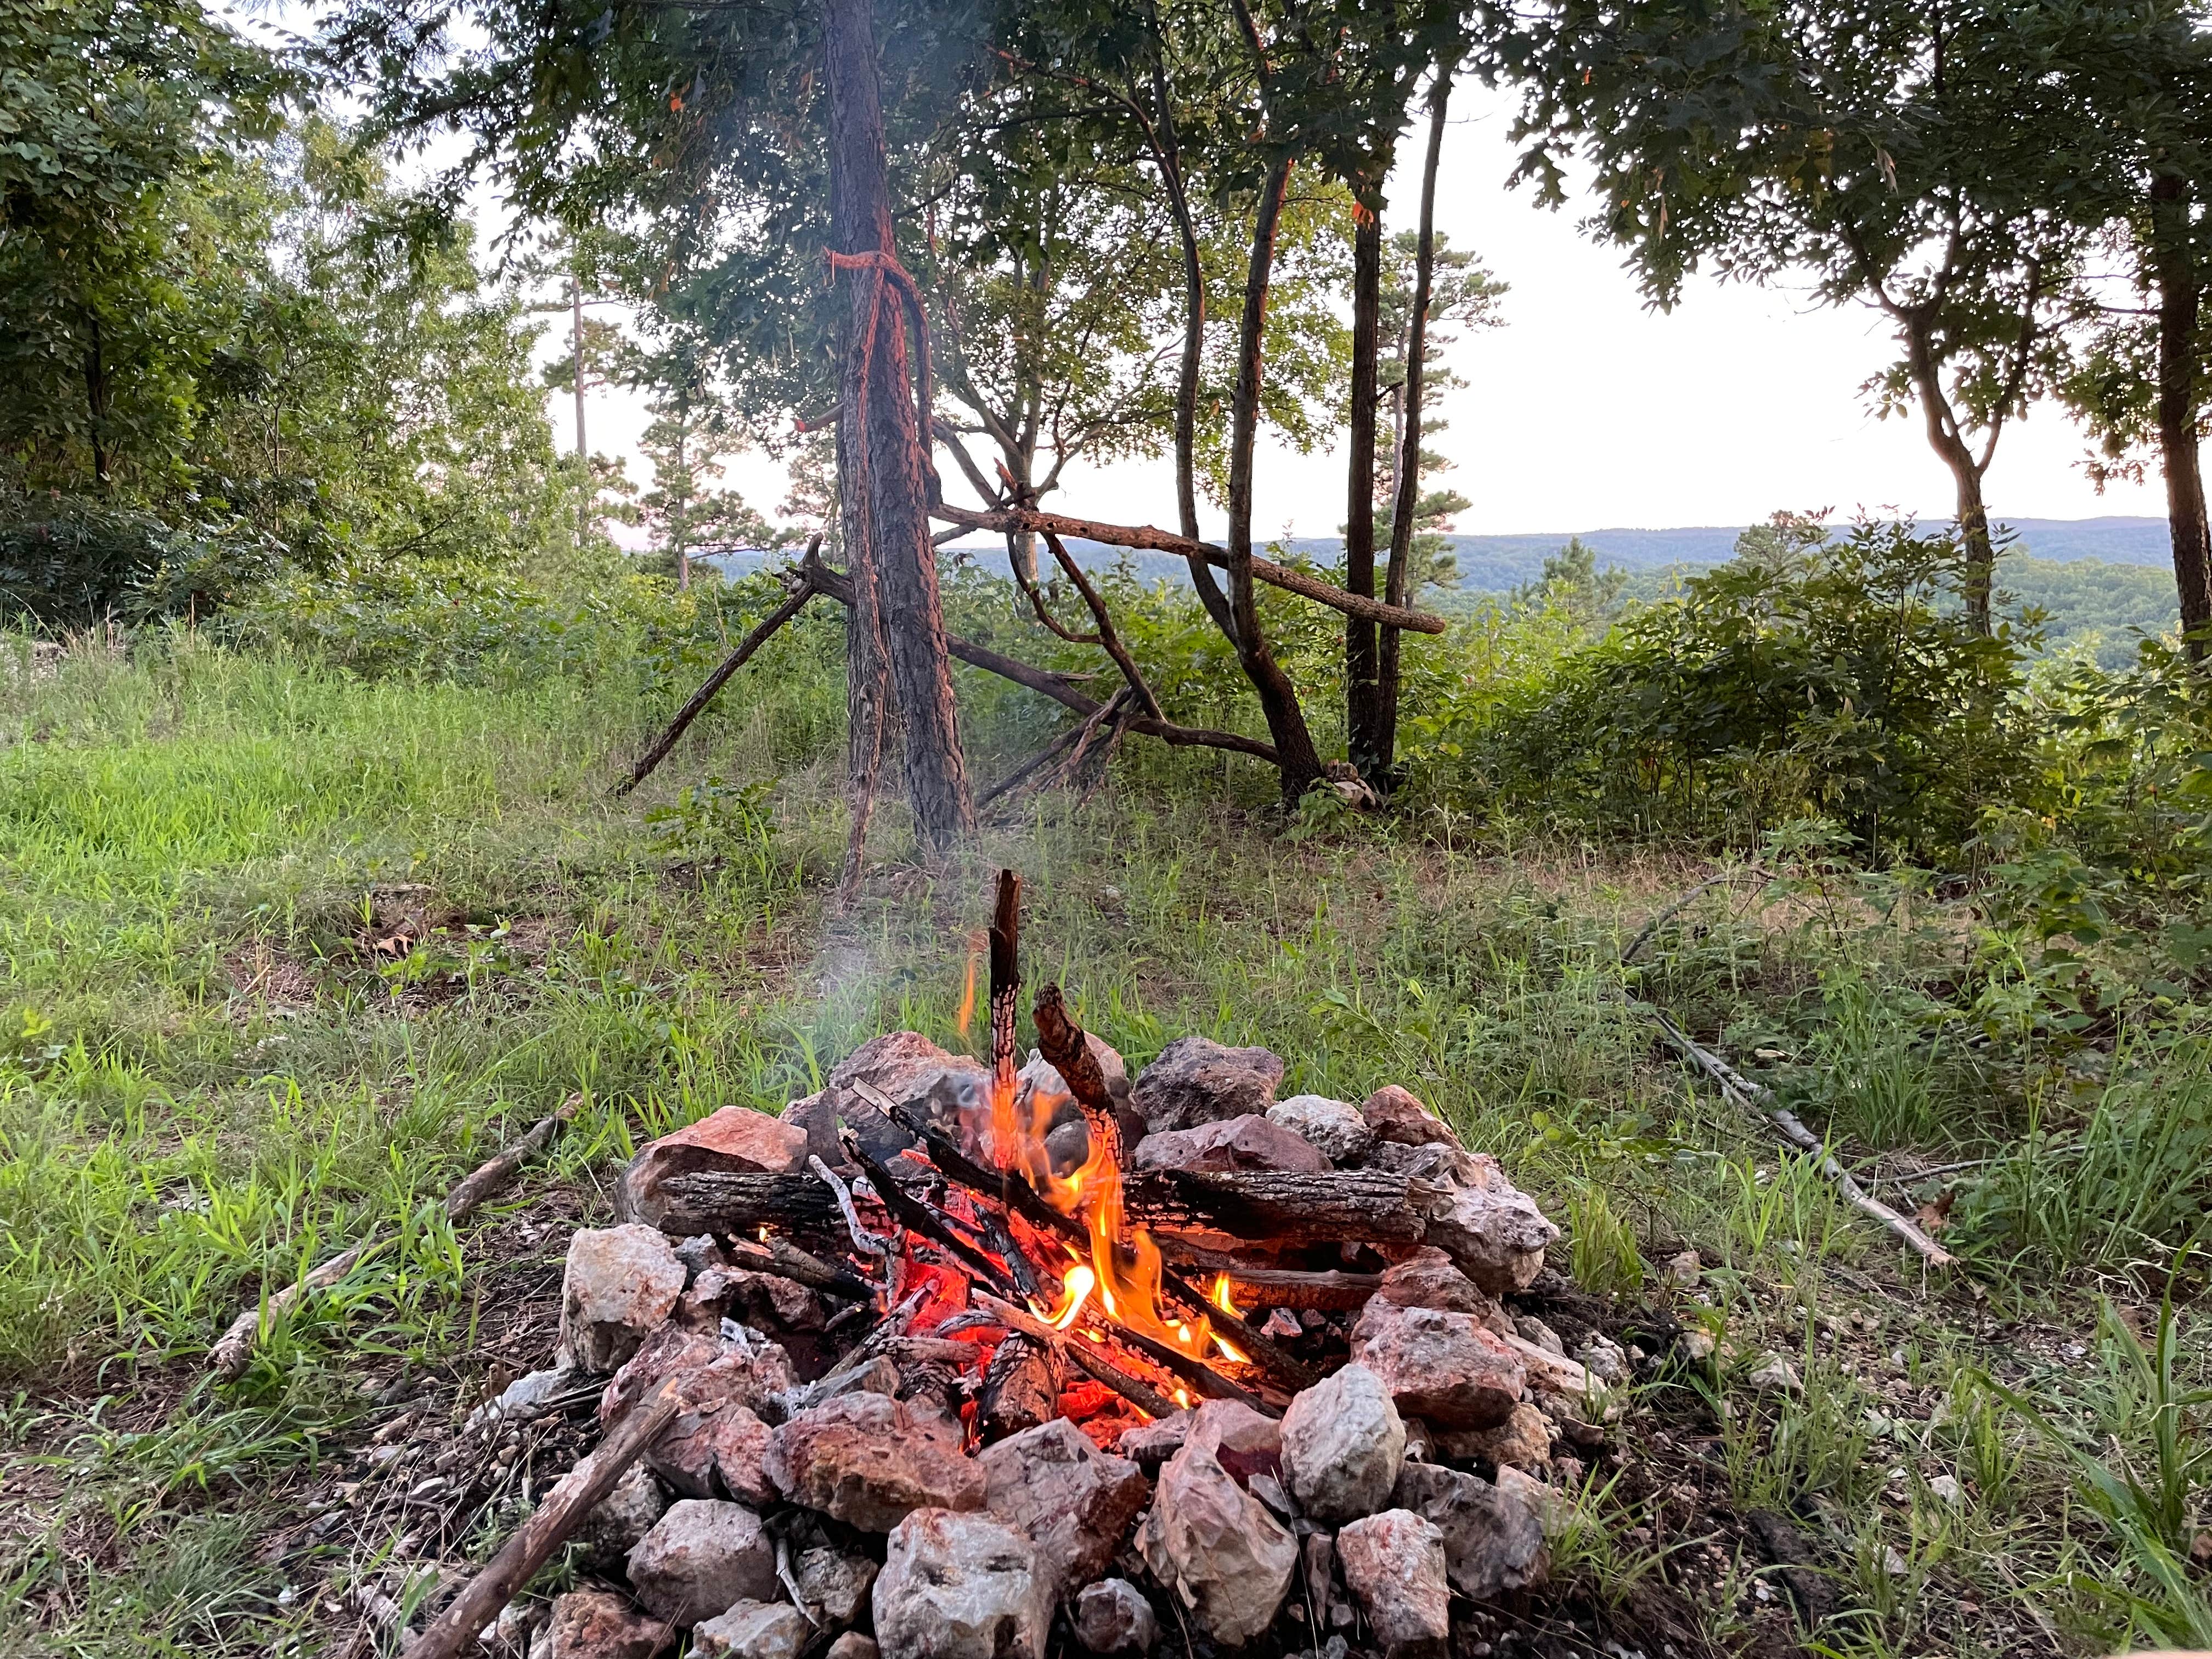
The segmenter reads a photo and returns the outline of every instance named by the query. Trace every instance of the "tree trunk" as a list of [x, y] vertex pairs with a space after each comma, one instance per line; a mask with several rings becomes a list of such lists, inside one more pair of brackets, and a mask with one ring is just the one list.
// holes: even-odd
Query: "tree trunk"
[[[1157, 112], [1152, 136], [1154, 155], [1176, 218], [1182, 254], [1185, 289], [1184, 335], [1179, 369], [1176, 409], [1175, 442], [1179, 527], [1184, 537], [1195, 541], [1200, 536], [1195, 485], [1195, 429], [1206, 311], [1203, 269], [1197, 231], [1180, 167], [1180, 156], [1164, 64], [1164, 43], [1155, 38], [1152, 70]], [[1233, 647], [1237, 639], [1234, 615], [1207, 562], [1194, 554], [1186, 556], [1192, 580], [1205, 609]], [[1155, 14], [1151, 21], [1157, 36], [1159, 23]]]
[[1258, 617], [1252, 565], [1253, 474], [1264, 359], [1264, 327], [1279, 217], [1293, 163], [1286, 157], [1270, 170], [1257, 207], [1240, 339], [1240, 358], [1234, 399], [1230, 460], [1228, 560], [1230, 597], [1240, 659], [1262, 706], [1278, 754], [1284, 800], [1295, 801], [1324, 775], [1291, 681], [1273, 655]]
[[[1346, 547], [1346, 585], [1349, 592], [1368, 598], [1375, 597], [1375, 519], [1377, 358], [1382, 235], [1379, 213], [1363, 209], [1355, 229]], [[1364, 778], [1381, 775], [1378, 631], [1372, 621], [1348, 617], [1346, 624], [1346, 726], [1350, 762]]]
[[[940, 853], [973, 833], [975, 823], [956, 709], [930, 527], [927, 461], [911, 382], [904, 308], [888, 281], [875, 270], [847, 270], [854, 299], [847, 317], [848, 368], [840, 423], [854, 441], [842, 446], [841, 461], [860, 468], [845, 477], [866, 487], [845, 490], [848, 554], [856, 573], [871, 564], [882, 609], [874, 623], [887, 657], [902, 720], [905, 778], [918, 834], [928, 848]], [[833, 231], [840, 252], [896, 256], [870, 0], [823, 0], [830, 112]], [[861, 538], [852, 536], [857, 511]]]
[[2200, 301], [2196, 263], [2188, 242], [2188, 210], [2184, 180], [2168, 173], [2154, 179], [2152, 187], [2152, 255], [2158, 295], [2159, 433], [2167, 501], [2172, 551], [2185, 649], [2193, 663], [2204, 661], [2209, 646], [2203, 632], [2212, 622], [2212, 529], [2209, 529], [2198, 441], [2199, 377], [2197, 356]]
[[1944, 387], [1933, 344], [1933, 317], [1925, 307], [1905, 312], [1902, 318], [1908, 370], [1922, 406], [1929, 442], [1954, 478], [1954, 528], [1964, 553], [1964, 570], [1961, 590], [1966, 614], [1976, 633], [1990, 633], [1994, 556], [1983, 490], [1983, 470], [1960, 433]]
[[[1431, 123], [1424, 164], [1418, 235], [1415, 289], [1410, 312], [1400, 399], [1400, 441], [1385, 595], [1389, 603], [1404, 605], [1407, 596], [1419, 489], [1425, 331], [1433, 283], [1435, 197], [1451, 80], [1450, 64], [1439, 63], [1430, 95]], [[1386, 627], [1381, 632], [1378, 653], [1376, 769], [1367, 776], [1375, 787], [1387, 789], [1394, 784], [1401, 681], [1400, 630]]]

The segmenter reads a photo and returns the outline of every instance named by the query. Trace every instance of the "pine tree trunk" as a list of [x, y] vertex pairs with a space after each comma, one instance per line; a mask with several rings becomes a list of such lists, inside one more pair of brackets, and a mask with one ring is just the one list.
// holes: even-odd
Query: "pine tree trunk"
[[[905, 779], [918, 834], [927, 847], [940, 853], [974, 832], [975, 823], [955, 703], [929, 521], [928, 477], [912, 384], [905, 313], [896, 290], [875, 272], [854, 270], [837, 273], [854, 297], [845, 321], [847, 370], [840, 420], [845, 526], [848, 556], [856, 574], [870, 567], [881, 606], [874, 623], [902, 719]], [[834, 238], [842, 253], [895, 252], [870, 0], [824, 0]]]
[[2204, 661], [2209, 644], [2203, 633], [2212, 622], [2212, 544], [2199, 453], [2198, 426], [2200, 378], [2197, 358], [2200, 301], [2197, 266], [2187, 243], [2188, 222], [2185, 181], [2173, 175], [2161, 175], [2153, 182], [2153, 263], [2159, 301], [2159, 428], [2177, 592], [2186, 649], [2192, 662]]
[[[1379, 213], [1368, 213], [1358, 221], [1355, 232], [1346, 541], [1346, 586], [1356, 595], [1376, 597], [1375, 517], [1377, 359], [1382, 236]], [[1350, 761], [1365, 779], [1379, 777], [1383, 763], [1379, 747], [1381, 711], [1377, 627], [1370, 619], [1346, 618], [1346, 731]]]
[[1964, 552], [1964, 571], [1961, 589], [1966, 616], [1976, 631], [1985, 635], [1991, 631], [1991, 592], [1993, 586], [1994, 555], [1983, 489], [1983, 473], [1970, 447], [1960, 434], [1943, 386], [1932, 339], [1933, 319], [1925, 310], [1907, 312], [1902, 318], [1908, 370], [1921, 403], [1929, 442], [1954, 477], [1955, 532]]
[[1287, 158], [1274, 166], [1264, 184], [1256, 213], [1244, 308], [1240, 329], [1240, 358], [1233, 407], [1229, 480], [1228, 569], [1231, 580], [1230, 597], [1241, 662], [1262, 707], [1278, 754], [1282, 796], [1293, 803], [1322, 776], [1322, 769], [1291, 683], [1273, 654], [1260, 622], [1252, 568], [1253, 475], [1264, 356], [1264, 327], [1280, 211], [1293, 165]]

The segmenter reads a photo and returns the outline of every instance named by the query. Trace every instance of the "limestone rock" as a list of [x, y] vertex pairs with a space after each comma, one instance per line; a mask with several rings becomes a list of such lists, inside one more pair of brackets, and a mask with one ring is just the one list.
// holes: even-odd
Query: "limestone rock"
[[853, 1085], [864, 1081], [900, 1103], [912, 1107], [936, 1127], [956, 1133], [963, 1115], [982, 1102], [988, 1073], [970, 1060], [946, 1053], [918, 1032], [888, 1032], [861, 1045], [831, 1071], [823, 1091], [787, 1107], [783, 1121], [798, 1125], [807, 1134], [809, 1152], [835, 1168], [848, 1164], [836, 1125], [842, 1115], [872, 1157], [885, 1162], [915, 1144], [914, 1137], [861, 1099]]
[[1332, 1168], [1328, 1158], [1305, 1139], [1261, 1115], [1249, 1115], [1204, 1123], [1188, 1128], [1152, 1133], [1137, 1144], [1130, 1164], [1136, 1170], [1174, 1169], [1217, 1172], [1271, 1170], [1321, 1173]]
[[1376, 1294], [1379, 1299], [1403, 1307], [1424, 1307], [1472, 1315], [1494, 1333], [1503, 1334], [1513, 1330], [1512, 1320], [1496, 1300], [1459, 1270], [1447, 1254], [1435, 1246], [1422, 1245], [1407, 1259], [1387, 1268]]
[[826, 1659], [879, 1659], [879, 1647], [874, 1638], [854, 1632], [848, 1632], [836, 1638], [828, 1650]]
[[1158, 1620], [1151, 1606], [1134, 1585], [1121, 1578], [1106, 1578], [1085, 1587], [1076, 1600], [1072, 1623], [1077, 1641], [1088, 1651], [1099, 1656], [1148, 1653], [1158, 1638]]
[[555, 1599], [547, 1621], [538, 1631], [530, 1648], [531, 1659], [651, 1659], [674, 1648], [676, 1632], [667, 1622], [638, 1612], [623, 1597], [607, 1591], [586, 1589], [568, 1592]]
[[911, 1512], [926, 1508], [969, 1511], [983, 1506], [986, 1482], [981, 1468], [962, 1454], [960, 1427], [927, 1407], [872, 1393], [847, 1394], [798, 1413], [772, 1431], [764, 1468], [786, 1498], [866, 1531], [888, 1532]]
[[666, 1322], [685, 1284], [686, 1274], [666, 1237], [651, 1226], [624, 1224], [611, 1228], [580, 1230], [571, 1237], [563, 1281], [559, 1344], [560, 1360], [593, 1372], [611, 1372], [632, 1357], [649, 1334]]
[[1462, 1594], [1475, 1600], [1490, 1600], [1508, 1590], [1540, 1586], [1549, 1570], [1542, 1515], [1524, 1492], [1493, 1485], [1476, 1476], [1440, 1466], [1407, 1463], [1401, 1470], [1394, 1503], [1432, 1522], [1441, 1529], [1450, 1584]]
[[728, 1498], [758, 1508], [772, 1502], [778, 1494], [763, 1469], [770, 1431], [752, 1411], [735, 1399], [711, 1399], [695, 1410], [680, 1414], [647, 1455], [646, 1462], [680, 1495], [696, 1498]]
[[1500, 1334], [1502, 1340], [1522, 1362], [1529, 1384], [1541, 1399], [1547, 1396], [1571, 1401], [1579, 1407], [1581, 1402], [1602, 1390], [1580, 1362], [1555, 1353], [1515, 1333]]
[[1187, 1409], [1125, 1430], [1117, 1444], [1121, 1455], [1137, 1463], [1145, 1474], [1152, 1476], [1181, 1448], [1188, 1434], [1194, 1413]]
[[1134, 1462], [1101, 1452], [1073, 1422], [1058, 1418], [988, 1447], [975, 1460], [987, 1480], [985, 1508], [990, 1515], [1027, 1537], [1037, 1551], [1040, 1568], [1055, 1600], [1104, 1572], [1149, 1497], [1149, 1485]]
[[744, 1600], [766, 1601], [777, 1591], [774, 1548], [756, 1511], [738, 1504], [687, 1498], [675, 1503], [629, 1555], [628, 1577], [640, 1601], [651, 1611], [676, 1625], [695, 1625]]
[[890, 1531], [884, 1567], [876, 1580], [872, 1598], [875, 1632], [884, 1659], [1042, 1659], [1054, 1604], [1048, 1585], [1027, 1538], [988, 1516], [924, 1507], [908, 1515]]
[[1469, 1153], [1470, 1175], [1467, 1184], [1452, 1187], [1440, 1196], [1428, 1215], [1426, 1241], [1444, 1249], [1472, 1281], [1494, 1296], [1525, 1289], [1543, 1268], [1545, 1249], [1559, 1237], [1559, 1229], [1544, 1216], [1533, 1200], [1510, 1184], [1493, 1158]]
[[589, 1565], [604, 1571], [617, 1569], [631, 1549], [648, 1533], [667, 1508], [668, 1500], [653, 1475], [642, 1465], [633, 1465], [617, 1481], [607, 1496], [587, 1515], [578, 1534]]
[[1447, 1455], [1459, 1461], [1479, 1457], [1496, 1467], [1517, 1468], [1533, 1473], [1547, 1467], [1551, 1462], [1553, 1431], [1549, 1420], [1539, 1408], [1524, 1401], [1516, 1405], [1504, 1423], [1488, 1429], [1453, 1432], [1445, 1437], [1442, 1446]]
[[1359, 1601], [1376, 1638], [1390, 1650], [1423, 1643], [1441, 1643], [1448, 1637], [1449, 1589], [1443, 1533], [1435, 1523], [1406, 1509], [1392, 1509], [1350, 1523], [1339, 1532], [1335, 1545], [1346, 1584]]
[[718, 1616], [698, 1624], [693, 1631], [690, 1652], [700, 1659], [796, 1659], [812, 1632], [801, 1612], [791, 1605], [744, 1599]]
[[1134, 1082], [1131, 1103], [1152, 1133], [1253, 1114], [1264, 1114], [1272, 1104], [1284, 1071], [1283, 1060], [1263, 1048], [1230, 1048], [1201, 1036], [1185, 1036], [1170, 1042]]
[[1245, 1407], [1211, 1401], [1195, 1413], [1188, 1439], [1161, 1472], [1152, 1506], [1137, 1537], [1138, 1549], [1154, 1576], [1189, 1609], [1194, 1619], [1218, 1644], [1240, 1647], [1272, 1625], [1288, 1589], [1297, 1557], [1297, 1546], [1291, 1533], [1237, 1480], [1228, 1464], [1243, 1464], [1248, 1473], [1268, 1453], [1266, 1431], [1277, 1426]]
[[879, 1565], [866, 1556], [845, 1553], [829, 1547], [817, 1547], [802, 1550], [793, 1565], [799, 1598], [833, 1627], [851, 1625], [866, 1602]]
[[1268, 1121], [1297, 1134], [1313, 1146], [1334, 1164], [1355, 1164], [1364, 1158], [1376, 1141], [1375, 1132], [1357, 1108], [1349, 1103], [1319, 1095], [1295, 1095], [1267, 1109]]
[[1431, 1114], [1413, 1093], [1396, 1085], [1386, 1085], [1359, 1104], [1359, 1113], [1379, 1140], [1412, 1146], [1434, 1143], [1459, 1147], [1458, 1137], [1441, 1119]]
[[657, 1226], [669, 1210], [660, 1189], [671, 1176], [709, 1170], [738, 1173], [784, 1173], [804, 1166], [808, 1143], [804, 1127], [746, 1106], [732, 1104], [647, 1145], [626, 1166], [617, 1183], [615, 1198], [617, 1215], [623, 1220]]
[[757, 1413], [796, 1384], [790, 1358], [781, 1346], [726, 1321], [714, 1330], [701, 1330], [672, 1323], [656, 1329], [618, 1371], [602, 1393], [598, 1416], [603, 1428], [671, 1376], [684, 1373], [685, 1396], [695, 1405], [718, 1400], [734, 1401]]
[[1527, 1377], [1516, 1352], [1470, 1315], [1425, 1308], [1403, 1308], [1377, 1300], [1370, 1302], [1352, 1331], [1352, 1357], [1380, 1377], [1401, 1416], [1419, 1416], [1439, 1429], [1487, 1428], [1504, 1421], [1518, 1401]]
[[1334, 1524], [1370, 1514], [1385, 1504], [1398, 1476], [1407, 1435], [1399, 1413], [1376, 1374], [1361, 1364], [1346, 1365], [1294, 1398], [1282, 1421], [1282, 1468], [1287, 1489], [1307, 1516]]

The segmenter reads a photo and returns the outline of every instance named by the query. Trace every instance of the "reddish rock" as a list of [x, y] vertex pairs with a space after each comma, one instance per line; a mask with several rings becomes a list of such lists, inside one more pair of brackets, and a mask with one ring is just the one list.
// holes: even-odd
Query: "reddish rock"
[[1442, 1644], [1449, 1634], [1449, 1586], [1443, 1534], [1436, 1524], [1405, 1509], [1392, 1509], [1344, 1526], [1336, 1537], [1336, 1549], [1347, 1587], [1359, 1601], [1373, 1636], [1389, 1650], [1421, 1644]]
[[1379, 1140], [1414, 1146], [1431, 1143], [1460, 1147], [1459, 1139], [1449, 1126], [1425, 1108], [1417, 1097], [1397, 1085], [1385, 1085], [1360, 1103], [1359, 1112]]
[[1505, 1422], [1490, 1429], [1449, 1432], [1442, 1437], [1439, 1443], [1448, 1456], [1459, 1462], [1479, 1458], [1499, 1468], [1512, 1468], [1534, 1474], [1550, 1464], [1552, 1454], [1553, 1430], [1549, 1420], [1539, 1408], [1524, 1401], [1516, 1406]]
[[674, 1648], [678, 1632], [668, 1621], [641, 1613], [622, 1596], [604, 1590], [571, 1591], [555, 1599], [547, 1622], [538, 1632], [530, 1648], [531, 1659], [651, 1659]]
[[1027, 1537], [1037, 1549], [1040, 1565], [1055, 1600], [1103, 1574], [1150, 1496], [1150, 1486], [1134, 1462], [1101, 1452], [1077, 1426], [1062, 1417], [1009, 1437], [984, 1449], [975, 1461], [986, 1475], [986, 1511]]
[[1158, 1638], [1158, 1620], [1149, 1603], [1133, 1584], [1122, 1578], [1107, 1578], [1084, 1588], [1076, 1601], [1071, 1622], [1077, 1641], [1087, 1650], [1098, 1656], [1149, 1653]]
[[665, 1237], [648, 1226], [626, 1224], [611, 1228], [580, 1230], [571, 1237], [563, 1280], [558, 1353], [561, 1361], [592, 1372], [611, 1371], [631, 1358], [651, 1333], [666, 1322], [685, 1284], [686, 1273]]
[[647, 1609], [674, 1624], [689, 1626], [713, 1617], [742, 1600], [768, 1601], [778, 1592], [774, 1546], [755, 1510], [734, 1503], [686, 1499], [675, 1503], [629, 1555], [626, 1572], [633, 1589]]
[[680, 1414], [646, 1455], [647, 1465], [681, 1496], [700, 1498], [726, 1498], [757, 1507], [771, 1504], [778, 1494], [763, 1468], [770, 1432], [757, 1414], [734, 1399], [709, 1400], [696, 1410]]
[[1459, 1593], [1476, 1600], [1492, 1600], [1506, 1591], [1540, 1586], [1548, 1572], [1543, 1513], [1528, 1492], [1535, 1484], [1496, 1486], [1477, 1476], [1436, 1465], [1408, 1463], [1403, 1467], [1392, 1501], [1401, 1509], [1411, 1510], [1436, 1524], [1442, 1534], [1450, 1583]]
[[1211, 1401], [1194, 1413], [1190, 1435], [1161, 1472], [1152, 1505], [1138, 1533], [1137, 1547], [1155, 1577], [1189, 1609], [1194, 1619], [1216, 1644], [1240, 1647], [1271, 1626], [1289, 1588], [1299, 1550], [1291, 1534], [1233, 1473], [1231, 1464], [1243, 1464], [1249, 1474], [1261, 1460], [1279, 1456], [1279, 1438], [1270, 1449], [1267, 1432], [1276, 1426], [1249, 1408]]
[[714, 1400], [734, 1400], [757, 1413], [769, 1398], [797, 1386], [788, 1354], [775, 1343], [732, 1339], [716, 1331], [699, 1330], [671, 1322], [654, 1332], [615, 1376], [602, 1394], [598, 1416], [603, 1427], [670, 1376], [685, 1372], [684, 1393], [694, 1405]]
[[1224, 1172], [1264, 1170], [1324, 1173], [1333, 1167], [1326, 1156], [1303, 1137], [1261, 1115], [1250, 1115], [1206, 1123], [1190, 1128], [1152, 1133], [1138, 1143], [1130, 1163], [1133, 1170], [1176, 1169]]
[[1543, 1268], [1546, 1249], [1560, 1234], [1532, 1200], [1508, 1182], [1496, 1160], [1485, 1154], [1469, 1154], [1466, 1182], [1447, 1190], [1430, 1210], [1426, 1232], [1427, 1243], [1443, 1249], [1476, 1285], [1496, 1296], [1525, 1289]]
[[625, 1168], [617, 1184], [615, 1200], [617, 1215], [625, 1221], [658, 1226], [668, 1210], [660, 1187], [671, 1176], [708, 1170], [739, 1173], [782, 1173], [803, 1167], [808, 1147], [804, 1127], [746, 1106], [730, 1105], [644, 1146]]
[[784, 1497], [866, 1531], [887, 1532], [915, 1509], [973, 1510], [983, 1506], [986, 1482], [980, 1466], [963, 1455], [961, 1427], [932, 1410], [870, 1392], [843, 1395], [799, 1413], [772, 1431], [764, 1468]]
[[1504, 1422], [1519, 1400], [1527, 1378], [1516, 1352], [1471, 1315], [1425, 1308], [1405, 1308], [1376, 1299], [1368, 1304], [1352, 1333], [1352, 1356], [1381, 1378], [1401, 1416], [1419, 1416], [1437, 1428], [1484, 1428]]
[[1248, 1115], [1264, 1114], [1273, 1103], [1285, 1069], [1281, 1059], [1262, 1048], [1230, 1048], [1204, 1037], [1188, 1036], [1172, 1041], [1137, 1079], [1131, 1091], [1132, 1105], [1152, 1134]]

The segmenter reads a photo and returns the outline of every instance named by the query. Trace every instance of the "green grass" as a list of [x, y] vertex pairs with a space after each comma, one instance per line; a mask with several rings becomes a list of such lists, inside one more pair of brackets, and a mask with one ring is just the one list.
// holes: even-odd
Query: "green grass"
[[[1853, 1654], [1981, 1653], [1989, 1632], [1954, 1610], [1966, 1595], [2093, 1636], [2112, 1622], [2067, 1586], [2116, 1547], [2026, 1419], [1966, 1378], [1988, 1369], [2069, 1424], [2104, 1423], [2120, 1389], [1990, 1335], [1988, 1307], [2034, 1308], [2037, 1337], [2095, 1330], [2090, 1280], [2202, 1226], [2201, 1188], [2125, 1191], [2127, 1157], [2188, 1158], [2203, 1111], [2193, 1050], [2124, 1050], [2097, 1104], [2069, 1109], [2050, 1057], [1960, 1050], [1929, 988], [1955, 962], [1956, 914], [1917, 922], [1714, 901], [1655, 941], [1640, 988], [1741, 1054], [1774, 1042], [1776, 1075], [1847, 1153], [1973, 1162], [1979, 1294], [1920, 1280], [1810, 1165], [1685, 1076], [1623, 988], [1622, 944], [1699, 872], [1660, 853], [1445, 851], [1385, 825], [1293, 841], [1229, 801], [1212, 762], [1180, 772], [1152, 757], [1086, 809], [1036, 797], [959, 868], [908, 867], [895, 808], [881, 816], [877, 870], [849, 911], [831, 902], [843, 830], [829, 739], [794, 752], [772, 659], [633, 802], [605, 792], [655, 710], [604, 683], [360, 681], [302, 659], [230, 653], [186, 639], [145, 641], [131, 662], [75, 652], [53, 680], [0, 678], [0, 1655], [320, 1652], [338, 1623], [319, 1607], [399, 1540], [285, 1538], [332, 1453], [360, 1447], [375, 1393], [397, 1374], [434, 1376], [452, 1401], [484, 1383], [497, 1215], [455, 1236], [434, 1205], [452, 1179], [573, 1093], [586, 1105], [533, 1188], [559, 1200], [532, 1271], [556, 1273], [562, 1228], [600, 1212], [611, 1170], [639, 1141], [732, 1100], [778, 1109], [865, 1036], [902, 1024], [954, 1046], [962, 972], [994, 861], [1024, 871], [1027, 972], [1064, 982], [1085, 1019], [1138, 1064], [1186, 1031], [1275, 1048], [1291, 1090], [1355, 1098], [1385, 1080], [1412, 1086], [1572, 1226], [1556, 1265], [1623, 1308], [1671, 1306], [1722, 1340], [1714, 1364], [1654, 1373], [1618, 1435], [1647, 1468], [1665, 1467], [1667, 1435], [1704, 1433], [1710, 1485], [1727, 1505], [1784, 1508], [1819, 1534], [1847, 1609], [1818, 1639]], [[1562, 1568], [1625, 1610], [1655, 1585], [1698, 1607], [1707, 1639], [1733, 1647], [1782, 1614], [1754, 1593], [1766, 1568], [1723, 1526], [1714, 1577], [1692, 1582], [1690, 1540], [1638, 1544], [1639, 1518], [1662, 1525], [1670, 1488], [1612, 1474], [1595, 1481]], [[265, 1341], [241, 1383], [216, 1387], [197, 1360], [232, 1314], [336, 1249], [374, 1237], [381, 1248]], [[1751, 1394], [1748, 1362], [1769, 1350], [1790, 1356], [1803, 1387], [1788, 1398]], [[1654, 1270], [1688, 1243], [1717, 1267], [1678, 1294]], [[2183, 1342], [2174, 1388], [2199, 1387], [2203, 1345]], [[1969, 1491], [1955, 1508], [1929, 1492], [1948, 1472]]]

